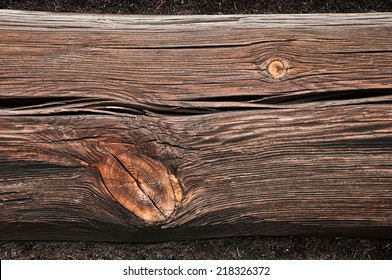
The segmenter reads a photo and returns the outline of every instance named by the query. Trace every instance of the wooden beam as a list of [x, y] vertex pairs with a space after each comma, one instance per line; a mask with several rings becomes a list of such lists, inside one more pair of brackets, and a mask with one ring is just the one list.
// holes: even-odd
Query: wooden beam
[[296, 234], [392, 237], [392, 13], [363, 14], [186, 16], [133, 16], [58, 14], [0, 10], [0, 239], [37, 239], [131, 241], [155, 241], [257, 234], [266, 235], [283, 235]]

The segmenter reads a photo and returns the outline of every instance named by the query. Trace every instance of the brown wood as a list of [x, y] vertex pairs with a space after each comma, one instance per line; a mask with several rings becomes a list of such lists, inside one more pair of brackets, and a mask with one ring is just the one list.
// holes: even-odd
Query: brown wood
[[0, 19], [0, 239], [53, 239], [131, 241], [154, 241], [258, 234], [265, 235], [305, 234], [392, 237], [392, 14], [280, 15], [244, 16], [133, 16], [58, 14], [1, 10]]

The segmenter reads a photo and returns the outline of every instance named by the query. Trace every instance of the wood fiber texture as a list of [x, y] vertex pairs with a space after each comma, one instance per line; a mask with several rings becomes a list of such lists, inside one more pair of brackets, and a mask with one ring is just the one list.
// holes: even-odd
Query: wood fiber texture
[[244, 235], [341, 235], [392, 238], [392, 13], [363, 14], [226, 16], [133, 16], [60, 14], [2, 10], [0, 14], [0, 239], [26, 240], [31, 239], [131, 241], [156, 241]]

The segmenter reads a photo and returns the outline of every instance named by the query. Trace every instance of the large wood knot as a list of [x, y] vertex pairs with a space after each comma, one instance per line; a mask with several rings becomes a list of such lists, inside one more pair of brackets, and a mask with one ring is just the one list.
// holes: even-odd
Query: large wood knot
[[166, 221], [173, 213], [183, 198], [183, 193], [177, 178], [166, 169], [160, 162], [143, 155], [133, 153], [116, 144], [106, 145], [107, 151], [108, 152], [103, 161], [97, 165], [99, 171], [106, 187], [113, 197], [123, 206], [145, 222], [148, 223], [157, 223]]

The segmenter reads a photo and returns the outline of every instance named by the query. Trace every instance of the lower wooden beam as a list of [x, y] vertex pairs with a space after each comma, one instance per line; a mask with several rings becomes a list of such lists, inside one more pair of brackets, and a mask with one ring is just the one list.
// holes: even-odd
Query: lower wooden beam
[[153, 17], [93, 15], [73, 15], [12, 11], [0, 11], [0, 239], [25, 240], [49, 240], [157, 241], [245, 235], [335, 235], [392, 238], [392, 57], [392, 18], [390, 14], [348, 15], [300, 15]]

